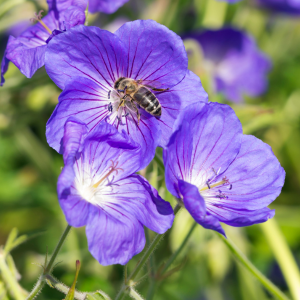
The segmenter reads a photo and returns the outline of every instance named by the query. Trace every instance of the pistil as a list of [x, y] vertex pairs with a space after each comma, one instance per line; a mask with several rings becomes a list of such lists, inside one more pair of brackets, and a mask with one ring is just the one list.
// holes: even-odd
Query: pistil
[[35, 17], [30, 19], [31, 22], [37, 21], [47, 30], [50, 35], [52, 34], [52, 32], [47, 25], [43, 22], [41, 18], [42, 18], [42, 14], [43, 10], [42, 10], [37, 13], [39, 14], [35, 13]]
[[97, 188], [107, 177], [115, 171], [118, 175], [118, 170], [122, 170], [123, 172], [123, 169], [119, 168], [117, 168], [118, 162], [117, 163], [115, 166], [114, 163], [111, 159], [112, 164], [111, 169], [111, 170], [107, 172], [107, 174], [96, 183], [93, 186], [93, 188]]

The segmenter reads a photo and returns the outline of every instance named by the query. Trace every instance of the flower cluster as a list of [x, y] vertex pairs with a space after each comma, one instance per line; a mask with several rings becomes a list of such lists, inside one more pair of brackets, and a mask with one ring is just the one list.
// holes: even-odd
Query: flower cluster
[[[151, 20], [139, 20], [126, 23], [114, 33], [91, 26], [84, 26], [86, 2], [82, 0], [48, 1], [49, 13], [43, 20], [40, 14], [35, 17], [39, 23], [28, 29], [17, 38], [10, 37], [2, 65], [2, 74], [6, 71], [8, 61], [12, 61], [29, 78], [44, 63], [48, 75], [62, 91], [55, 109], [47, 123], [46, 134], [49, 145], [62, 155], [65, 165], [58, 180], [57, 188], [59, 201], [68, 223], [75, 227], [85, 226], [90, 253], [102, 264], [125, 264], [145, 247], [145, 239], [143, 225], [162, 235], [172, 226], [174, 216], [172, 208], [145, 179], [136, 173], [148, 165], [154, 157], [157, 146], [163, 148], [166, 186], [197, 222], [206, 228], [215, 230], [225, 235], [220, 222], [235, 226], [245, 226], [266, 221], [273, 216], [275, 212], [266, 207], [279, 195], [284, 182], [285, 173], [269, 146], [253, 136], [243, 135], [241, 125], [233, 110], [229, 106], [216, 103], [208, 103], [208, 97], [198, 77], [188, 69], [188, 59], [182, 39], [168, 28]], [[217, 76], [218, 87], [234, 100], [238, 100], [243, 91], [256, 94], [265, 88], [265, 78], [256, 76], [241, 85], [250, 74], [256, 74], [259, 67], [263, 74], [269, 67], [269, 61], [257, 51], [251, 39], [232, 29], [217, 32], [209, 31], [199, 37], [205, 56], [218, 62], [220, 71]], [[95, 1], [90, 1], [90, 10], [111, 12], [126, 1]], [[232, 66], [238, 64], [240, 54], [248, 64], [232, 77]], [[218, 53], [211, 51], [217, 48]], [[239, 44], [231, 45], [231, 41]]]

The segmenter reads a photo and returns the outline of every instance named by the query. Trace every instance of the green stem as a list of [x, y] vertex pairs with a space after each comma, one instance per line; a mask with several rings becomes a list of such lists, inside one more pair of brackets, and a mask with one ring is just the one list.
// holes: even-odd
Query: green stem
[[[154, 295], [155, 289], [155, 278], [154, 280], [155, 272], [155, 266], [154, 255], [151, 255], [148, 263], [148, 267], [149, 281], [149, 288], [148, 290], [146, 299], [148, 300], [152, 300]], [[147, 244], [148, 248], [149, 247], [151, 242], [150, 240], [149, 229], [147, 228], [145, 228], [145, 232]]]
[[14, 277], [8, 267], [5, 260], [5, 256], [3, 252], [1, 250], [0, 255], [0, 269], [3, 280], [8, 287], [11, 294], [16, 300], [24, 300], [24, 295], [22, 289], [15, 278]]
[[71, 228], [70, 224], [69, 226], [68, 224], [60, 239], [50, 259], [50, 260], [45, 267], [43, 274], [39, 278], [37, 283], [31, 292], [26, 299], [26, 300], [30, 300], [35, 298], [45, 285], [45, 275], [46, 275], [52, 271], [53, 265], [58, 254], [69, 232]]
[[[128, 281], [124, 283], [121, 288], [115, 300], [120, 300], [123, 295], [124, 291], [130, 286], [127, 283], [131, 282], [129, 281], [134, 281], [136, 277], [145, 264], [156, 248], [157, 246], [164, 236], [164, 234], [157, 234], [151, 244], [142, 257], [135, 267], [133, 271], [126, 280]], [[179, 211], [181, 206], [178, 203], [174, 209], [174, 212], [175, 216], [178, 211]]]
[[164, 172], [164, 164], [162, 158], [157, 154], [155, 154], [154, 159], [154, 160], [157, 164], [160, 169]]
[[279, 264], [285, 278], [290, 291], [292, 296], [294, 300], [300, 300], [300, 275], [299, 270], [297, 265], [286, 241], [278, 225], [274, 219], [271, 219], [267, 222], [260, 225]]
[[275, 297], [280, 300], [291, 300], [280, 290], [267, 278], [251, 263], [248, 259], [233, 243], [233, 242], [228, 239], [226, 239], [223, 235], [219, 234], [219, 235], [228, 247], [229, 249], [239, 262], [254, 275], [267, 290]]
[[[44, 275], [44, 279], [49, 286], [67, 295], [70, 289], [68, 286], [60, 282], [49, 274]], [[88, 294], [80, 292], [76, 290], [75, 289], [74, 295], [74, 299], [83, 300], [85, 300]]]
[[136, 300], [145, 300], [132, 288], [130, 288], [129, 295], [130, 297]]
[[72, 227], [68, 224], [61, 237], [51, 257], [49, 262], [48, 263], [44, 271], [44, 274], [50, 273], [53, 267], [53, 263], [54, 263], [57, 256], [64, 242]]
[[161, 274], [162, 274], [168, 270], [168, 269], [174, 261], [178, 255], [182, 250], [186, 244], [190, 237], [193, 231], [197, 225], [197, 224], [198, 223], [194, 222], [185, 238], [178, 249], [173, 254], [168, 260], [165, 265], [161, 272]]

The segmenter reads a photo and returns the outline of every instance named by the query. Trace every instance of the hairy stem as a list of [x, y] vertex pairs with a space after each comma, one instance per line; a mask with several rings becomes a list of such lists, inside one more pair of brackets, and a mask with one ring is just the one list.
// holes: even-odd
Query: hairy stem
[[[136, 277], [145, 264], [148, 260], [149, 258], [155, 250], [157, 246], [164, 236], [164, 234], [160, 235], [161, 234], [157, 234], [151, 244], [135, 267], [132, 273], [128, 276], [127, 281], [122, 286], [115, 300], [120, 300], [123, 295], [124, 291], [129, 287], [128, 282], [133, 281], [134, 281]], [[176, 216], [176, 213], [180, 210], [180, 206], [178, 203], [174, 209], [174, 213]]]
[[[67, 295], [70, 289], [68, 286], [60, 282], [55, 278], [49, 274], [44, 275], [44, 279], [49, 286], [56, 289], [61, 292]], [[76, 290], [75, 289], [74, 298], [74, 299], [83, 300], [85, 300], [88, 294], [80, 292]]]
[[218, 234], [228, 247], [229, 249], [238, 261], [255, 276], [266, 289], [275, 297], [280, 300], [291, 300], [279, 289], [267, 278], [251, 263], [248, 259], [236, 246], [233, 242], [223, 236], [224, 235]]
[[31, 292], [26, 299], [26, 300], [30, 300], [35, 298], [45, 285], [45, 279], [47, 274], [50, 273], [53, 267], [53, 265], [58, 254], [67, 236], [70, 231], [71, 227], [72, 226], [68, 225], [67, 226], [62, 235], [48, 263], [46, 262], [47, 265], [44, 266], [44, 271], [43, 273], [38, 280], [37, 284], [35, 286]]

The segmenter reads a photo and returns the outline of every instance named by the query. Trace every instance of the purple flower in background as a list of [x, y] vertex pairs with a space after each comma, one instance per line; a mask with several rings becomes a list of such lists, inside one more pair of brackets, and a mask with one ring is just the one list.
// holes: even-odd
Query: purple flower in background
[[77, 227], [86, 226], [86, 232], [89, 250], [94, 257], [103, 265], [118, 264], [125, 264], [135, 255], [143, 250], [145, 243], [145, 238], [143, 225], [161, 234], [168, 230], [172, 225], [174, 217], [173, 210], [169, 203], [162, 200], [155, 189], [142, 177], [134, 173], [140, 170], [143, 158], [140, 154], [140, 146], [133, 142], [127, 134], [118, 132], [116, 128], [104, 122], [98, 125], [92, 133], [87, 133], [88, 129], [85, 124], [72, 117], [66, 122], [64, 136], [62, 140], [62, 151], [65, 165], [58, 180], [58, 195], [60, 204], [68, 223], [72, 226]]
[[265, 8], [274, 12], [281, 13], [283, 13], [293, 15], [299, 15], [300, 13], [300, 1], [298, 0], [257, 0], [256, 2], [261, 6]]
[[185, 207], [194, 219], [205, 228], [216, 230], [225, 235], [220, 222], [237, 227], [250, 225], [263, 222], [274, 216], [274, 211], [266, 207], [280, 194], [286, 174], [272, 151], [271, 147], [255, 137], [250, 135], [243, 135], [241, 125], [233, 110], [229, 106], [215, 103], [207, 104], [193, 104], [186, 108], [178, 118], [174, 126], [174, 132], [167, 147], [164, 151], [165, 175], [167, 188], [173, 195], [182, 200]]
[[36, 71], [38, 69], [44, 65], [44, 59], [48, 41], [54, 36], [79, 24], [84, 24], [85, 20], [85, 11], [87, 4], [87, 0], [48, 0], [49, 12], [44, 18], [41, 18], [41, 12], [33, 19], [39, 22], [38, 23], [28, 28], [18, 37], [10, 36], [7, 45], [2, 61], [1, 68], [1, 87], [4, 83], [4, 75], [8, 68], [9, 61], [13, 62], [27, 78], [31, 78]]
[[201, 47], [203, 56], [202, 67], [205, 73], [208, 73], [212, 80], [215, 91], [224, 93], [225, 97], [229, 100], [236, 102], [242, 101], [244, 94], [255, 97], [260, 95], [267, 89], [267, 74], [271, 67], [271, 63], [268, 57], [258, 49], [254, 39], [242, 31], [231, 28], [224, 28], [217, 30], [207, 30], [200, 33], [188, 34], [185, 38], [192, 38], [198, 41]]
[[[181, 38], [164, 26], [150, 20], [139, 20], [125, 24], [114, 33], [94, 27], [78, 26], [52, 39], [49, 43], [46, 54], [45, 63], [47, 73], [56, 84], [64, 90], [59, 98], [59, 103], [48, 122], [46, 132], [48, 144], [59, 152], [65, 122], [71, 116], [75, 116], [87, 125], [89, 131], [96, 127], [102, 120], [114, 125], [120, 131], [124, 130], [137, 142], [141, 145], [144, 158], [144, 167], [152, 160], [157, 146], [165, 146], [172, 132], [174, 122], [181, 110], [194, 101], [207, 102], [207, 95], [202, 86], [199, 77], [187, 70], [187, 55]], [[154, 117], [153, 112], [159, 112], [161, 116], [157, 113]]]
[[89, 0], [89, 11], [92, 13], [99, 12], [103, 12], [108, 14], [113, 13], [123, 5], [130, 0]]

